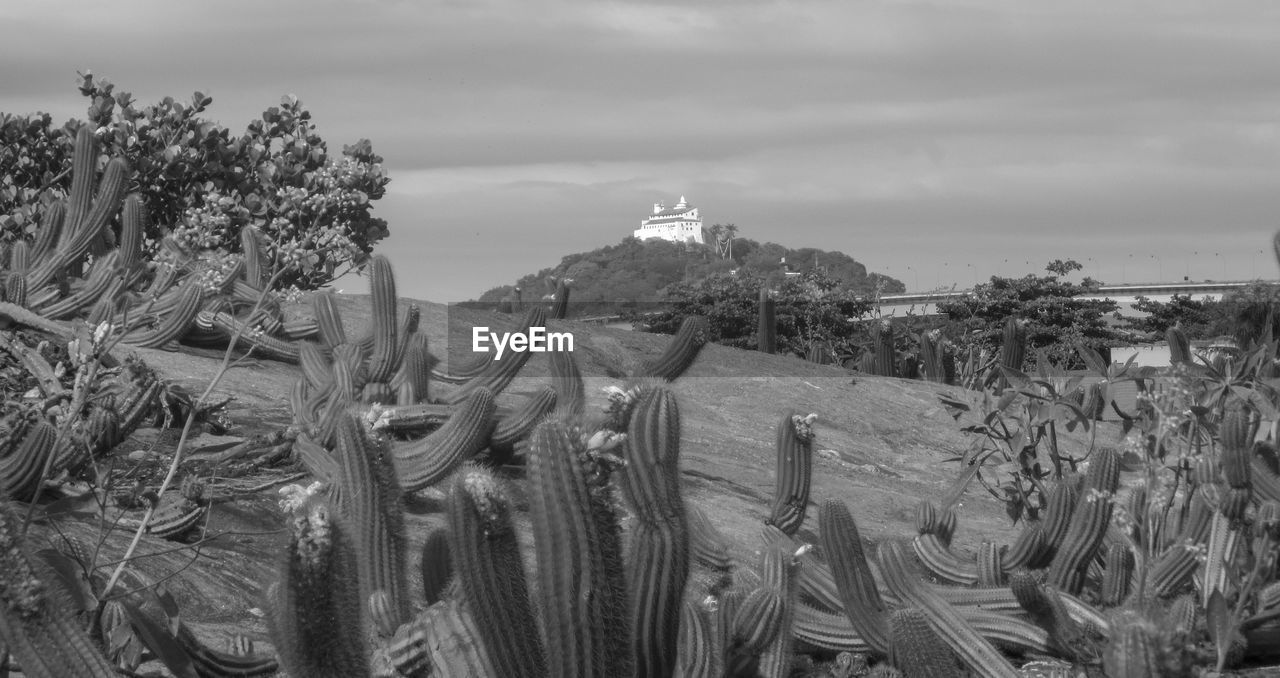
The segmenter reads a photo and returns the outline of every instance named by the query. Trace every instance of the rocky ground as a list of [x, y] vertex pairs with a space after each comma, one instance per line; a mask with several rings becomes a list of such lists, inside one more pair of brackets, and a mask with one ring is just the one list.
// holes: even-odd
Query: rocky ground
[[[833, 497], [848, 503], [865, 538], [872, 540], [913, 535], [913, 509], [922, 498], [936, 500], [953, 489], [961, 467], [948, 459], [960, 455], [971, 443], [938, 399], [940, 395], [961, 399], [973, 397], [960, 389], [919, 381], [866, 377], [788, 357], [770, 356], [708, 344], [690, 370], [671, 386], [678, 398], [683, 425], [682, 464], [687, 498], [701, 506], [733, 543], [736, 561], [751, 568], [774, 485], [775, 428], [786, 410], [817, 414], [812, 501], [808, 518], [797, 537], [815, 543], [816, 503]], [[183, 619], [208, 641], [220, 647], [234, 634], [247, 634], [261, 647], [269, 647], [261, 606], [284, 539], [277, 487], [288, 482], [309, 482], [288, 462], [236, 478], [220, 478], [213, 460], [244, 439], [282, 429], [291, 423], [286, 394], [300, 375], [294, 366], [249, 358], [226, 371], [215, 390], [215, 397], [229, 397], [230, 428], [223, 436], [201, 431], [190, 443], [190, 463], [205, 470], [206, 481], [215, 498], [205, 534], [218, 535], [195, 548], [144, 538], [136, 568], [150, 579], [163, 579], [181, 605]], [[576, 357], [587, 378], [589, 409], [598, 410], [605, 405], [604, 389], [641, 360], [656, 356], [668, 341], [666, 337], [553, 320], [550, 329], [574, 332]], [[963, 492], [955, 548], [969, 552], [982, 540], [1010, 541], [1011, 525], [1001, 505], [975, 481]], [[222, 356], [214, 351], [138, 350], [138, 354], [169, 379], [198, 395], [219, 371]], [[469, 341], [464, 323], [514, 326], [519, 319], [407, 301], [423, 308], [422, 324], [436, 353], [443, 357], [450, 342]], [[175, 447], [175, 432], [146, 428], [116, 452], [136, 460], [141, 477], [161, 478]], [[429, 526], [441, 521], [438, 497], [428, 491], [410, 501], [409, 532], [413, 546], [419, 545]], [[349, 335], [358, 337], [370, 314], [366, 297], [338, 297]], [[547, 382], [547, 357], [535, 355], [508, 391], [515, 394]], [[118, 530], [110, 533], [103, 547], [108, 559], [122, 553], [131, 534]], [[87, 520], [57, 520], [60, 529], [88, 537], [101, 532]], [[1113, 443], [1119, 430], [1105, 423], [1097, 436], [1100, 443]], [[1088, 439], [1077, 432], [1065, 444], [1082, 450]]]

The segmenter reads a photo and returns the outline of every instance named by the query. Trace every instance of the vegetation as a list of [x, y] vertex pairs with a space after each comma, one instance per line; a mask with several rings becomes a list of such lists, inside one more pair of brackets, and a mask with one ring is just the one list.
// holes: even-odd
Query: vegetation
[[572, 315], [615, 314], [629, 310], [647, 311], [664, 298], [664, 292], [674, 285], [691, 285], [705, 279], [735, 271], [737, 275], [763, 279], [770, 288], [777, 287], [785, 277], [784, 271], [803, 274], [817, 272], [848, 290], [865, 296], [906, 291], [901, 282], [876, 273], [868, 273], [864, 265], [841, 253], [808, 248], [792, 249], [773, 243], [761, 243], [745, 238], [732, 238], [732, 257], [728, 248], [719, 249], [714, 241], [707, 245], [679, 244], [657, 239], [643, 240], [628, 236], [618, 244], [564, 257], [559, 265], [520, 278], [513, 284], [487, 290], [477, 301], [491, 303], [514, 297], [517, 289], [523, 300], [549, 299], [558, 280], [571, 280], [573, 290]]
[[[780, 403], [775, 442], [777, 479], [754, 565], [732, 561], [724, 536], [684, 491], [680, 381], [713, 336], [748, 342], [762, 334], [758, 317], [773, 317], [784, 351], [844, 339], [837, 329], [867, 311], [853, 286], [818, 269], [775, 280], [744, 270], [673, 289], [690, 314], [654, 319], [675, 332], [661, 354], [609, 389], [607, 410], [587, 415], [581, 374], [570, 354], [553, 359], [551, 385], [531, 393], [508, 392], [529, 354], [442, 371], [428, 350], [417, 307], [401, 313], [390, 263], [373, 256], [370, 325], [350, 337], [331, 295], [312, 296], [313, 319], [286, 319], [272, 287], [300, 269], [270, 251], [251, 224], [240, 229], [241, 254], [193, 249], [172, 231], [152, 250], [144, 247], [146, 200], [128, 190], [129, 160], [113, 152], [99, 175], [94, 130], [77, 127], [65, 201], [39, 192], [26, 200], [48, 206], [4, 254], [0, 310], [0, 646], [4, 666], [38, 678], [135, 675], [152, 661], [174, 676], [367, 676], [484, 675], [789, 676], [821, 657], [837, 675], [852, 675], [855, 652], [879, 675], [1010, 677], [1026, 657], [1053, 656], [1076, 672], [1185, 677], [1280, 657], [1280, 466], [1273, 423], [1280, 419], [1280, 347], [1269, 289], [1245, 298], [1235, 316], [1239, 350], [1208, 359], [1180, 349], [1170, 370], [1112, 364], [1096, 349], [1099, 306], [1073, 303], [1071, 292], [1097, 286], [1062, 282], [1079, 264], [1053, 261], [1045, 278], [993, 279], [962, 310], [978, 336], [998, 325], [986, 358], [960, 357], [938, 331], [919, 336], [878, 318], [864, 359], [879, 376], [908, 375], [914, 359], [929, 379], [968, 387], [940, 388], [942, 401], [974, 436], [951, 493], [917, 503], [914, 535], [867, 544], [848, 505], [825, 496], [816, 517], [821, 553], [801, 541], [821, 432], [821, 413], [801, 414]], [[237, 350], [300, 365], [290, 398], [293, 438], [236, 451], [275, 461], [289, 458], [317, 482], [284, 488], [285, 546], [263, 600], [275, 652], [256, 652], [240, 638], [229, 652], [208, 647], [191, 632], [166, 584], [134, 577], [142, 538], [176, 540], [199, 530], [211, 502], [187, 457], [192, 429]], [[225, 345], [220, 371], [199, 397], [184, 399], [142, 364], [112, 355], [121, 343], [171, 347], [178, 340]], [[175, 402], [185, 405], [181, 437], [155, 490], [132, 476], [116, 443]], [[963, 492], [975, 478], [1007, 505], [1018, 532], [968, 551], [953, 549]], [[424, 596], [409, 584], [405, 495], [427, 489], [435, 496], [417, 508], [444, 514], [445, 530], [420, 551]], [[1118, 446], [1098, 443], [1097, 416], [1108, 409], [1121, 419]], [[1095, 374], [1096, 388], [1064, 372], [1068, 339], [1073, 357]], [[102, 546], [121, 528], [133, 533], [122, 557], [108, 559]], [[528, 307], [521, 328], [544, 326], [550, 303]], [[1117, 402], [1115, 385], [1132, 383], [1142, 395], [1131, 409]], [[1091, 433], [1086, 443], [1073, 446], [1058, 434], [1077, 427]], [[773, 315], [757, 315], [774, 281], [779, 292]], [[532, 535], [521, 539], [515, 513], [525, 506]], [[85, 523], [100, 541], [79, 540], [71, 528]], [[31, 527], [45, 527], [51, 543], [40, 549]], [[534, 549], [536, 571], [525, 573], [527, 544]], [[1024, 371], [1029, 347], [1044, 357]]]
[[[213, 98], [196, 91], [186, 103], [167, 96], [155, 105], [139, 106], [128, 92], [117, 91], [112, 83], [85, 73], [78, 78], [79, 92], [90, 100], [86, 121], [71, 120], [57, 127], [49, 114], [0, 115], [0, 244], [31, 240], [56, 203], [70, 192], [72, 158], [77, 130], [89, 124], [101, 155], [94, 157], [95, 171], [110, 157], [123, 158], [128, 168], [124, 191], [142, 196], [148, 217], [141, 249], [154, 257], [166, 235], [186, 249], [242, 253], [241, 231], [252, 226], [262, 237], [266, 259], [288, 269], [277, 279], [278, 286], [314, 290], [350, 268], [361, 268], [375, 244], [389, 234], [384, 220], [372, 216], [373, 202], [381, 198], [389, 181], [368, 139], [344, 147], [340, 156], [331, 155], [301, 102], [289, 94], [238, 135], [202, 116]], [[102, 236], [107, 243], [119, 237], [121, 226], [117, 219]]]

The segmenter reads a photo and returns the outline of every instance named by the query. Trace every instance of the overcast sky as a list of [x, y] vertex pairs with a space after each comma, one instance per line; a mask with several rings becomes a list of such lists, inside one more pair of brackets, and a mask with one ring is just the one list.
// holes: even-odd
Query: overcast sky
[[[452, 2], [293, 0], [203, 3], [137, 0], [90, 3], [50, 0], [39, 3], [0, 2], [0, 111], [84, 118], [87, 102], [75, 89], [75, 72], [90, 69], [146, 103], [199, 90], [215, 98], [207, 114], [237, 133], [287, 92], [301, 98], [333, 152], [364, 136], [384, 158], [393, 183], [375, 213], [389, 221], [392, 235], [378, 247], [395, 263], [401, 294], [442, 302], [464, 299], [558, 262], [562, 255], [619, 242], [657, 202], [687, 197], [709, 223], [735, 223], [745, 238], [841, 251], [915, 289], [1039, 271], [1053, 258], [1075, 258], [1106, 282], [1278, 277], [1269, 239], [1280, 225], [1280, 2], [1130, 0], [883, 2], [572, 2], [459, 0]], [[339, 287], [362, 292], [364, 281], [341, 281]]]

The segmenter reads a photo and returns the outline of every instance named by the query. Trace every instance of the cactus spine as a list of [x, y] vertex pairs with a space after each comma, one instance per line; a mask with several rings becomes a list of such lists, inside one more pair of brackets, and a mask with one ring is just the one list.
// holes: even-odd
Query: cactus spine
[[449, 530], [450, 550], [467, 604], [474, 616], [482, 644], [499, 675], [517, 677], [547, 676], [546, 665], [525, 581], [525, 573], [511, 514], [510, 501], [494, 475], [478, 467], [464, 467], [453, 479], [450, 490], [449, 511]]
[[364, 632], [359, 632], [362, 608], [354, 552], [345, 529], [322, 502], [314, 501], [295, 514], [291, 522], [291, 536], [282, 568], [281, 581], [274, 587], [273, 608], [269, 616], [270, 628], [282, 667], [291, 675], [325, 678], [366, 678], [370, 676]]
[[777, 465], [775, 494], [770, 516], [765, 523], [777, 527], [787, 535], [794, 535], [804, 520], [808, 506], [812, 472], [813, 423], [817, 414], [802, 416], [789, 411], [782, 418], [777, 427], [776, 445]]
[[962, 675], [954, 653], [950, 651], [929, 625], [926, 615], [919, 608], [905, 607], [893, 611], [888, 618], [891, 642], [889, 661], [906, 676], [926, 676], [942, 678], [958, 678]]
[[598, 450], [589, 450], [579, 433], [556, 420], [543, 422], [534, 430], [530, 442], [529, 476], [531, 484], [530, 513], [537, 551], [539, 608], [543, 613], [550, 675], [567, 678], [631, 675], [634, 670], [630, 648], [628, 597], [622, 560], [618, 519], [608, 484], [609, 463]]
[[675, 667], [681, 600], [690, 570], [689, 529], [679, 485], [680, 415], [674, 395], [663, 387], [644, 389], [637, 397], [624, 446], [626, 465], [621, 477], [623, 492], [634, 510], [636, 521], [631, 537], [628, 577], [632, 594], [632, 650], [638, 676], [669, 676]]

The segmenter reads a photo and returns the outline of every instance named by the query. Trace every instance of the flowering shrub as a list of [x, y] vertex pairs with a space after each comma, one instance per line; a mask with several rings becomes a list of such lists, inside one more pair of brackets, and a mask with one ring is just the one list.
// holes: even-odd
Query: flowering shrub
[[[143, 194], [151, 217], [145, 244], [153, 252], [162, 236], [172, 235], [183, 245], [195, 250], [240, 251], [240, 230], [252, 224], [263, 234], [268, 257], [282, 274], [278, 286], [314, 290], [348, 269], [361, 267], [375, 243], [389, 235], [385, 221], [372, 216], [372, 203], [383, 196], [389, 179], [367, 139], [343, 148], [341, 156], [331, 155], [311, 122], [311, 114], [290, 94], [247, 125], [245, 133], [235, 138], [226, 128], [201, 117], [213, 98], [196, 91], [187, 104], [168, 97], [153, 105], [139, 107], [128, 92], [116, 92], [113, 83], [82, 73], [78, 80], [80, 93], [90, 99], [87, 123], [96, 126], [101, 167], [109, 156], [122, 155], [132, 169], [128, 189]], [[66, 196], [70, 183], [71, 150], [79, 120], [55, 127], [48, 113], [23, 116], [0, 114], [0, 243], [31, 237], [49, 204]]]

